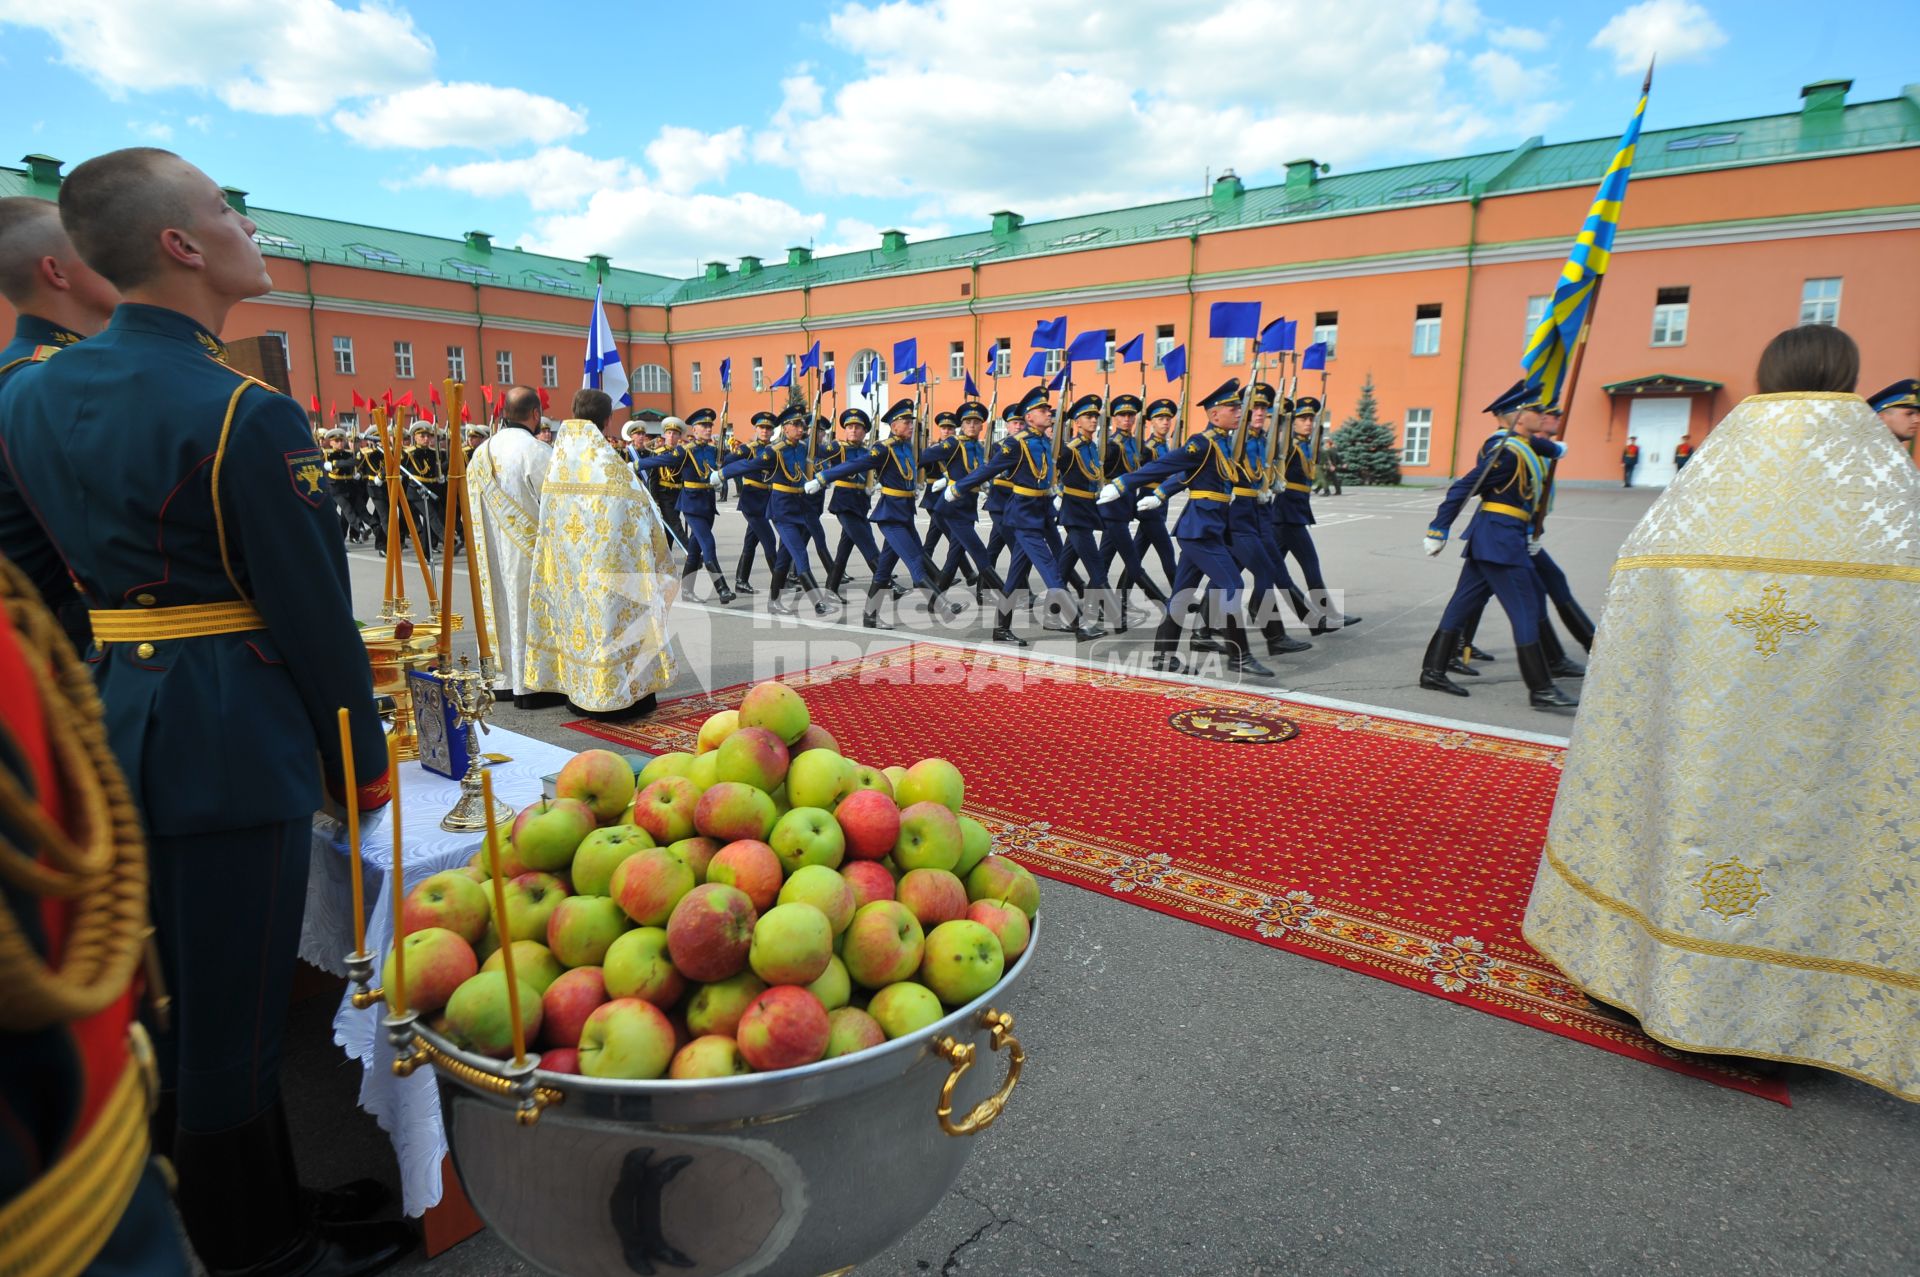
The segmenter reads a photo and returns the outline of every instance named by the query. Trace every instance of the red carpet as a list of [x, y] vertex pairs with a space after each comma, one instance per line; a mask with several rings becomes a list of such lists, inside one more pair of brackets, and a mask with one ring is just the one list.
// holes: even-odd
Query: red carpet
[[[788, 676], [848, 756], [880, 767], [940, 755], [959, 766], [967, 781], [966, 809], [993, 831], [996, 845], [1040, 874], [1786, 1104], [1785, 1085], [1674, 1050], [1590, 1011], [1582, 994], [1521, 938], [1521, 926], [1558, 780], [1561, 749], [1149, 677], [1082, 670], [1014, 656], [921, 644]], [[638, 725], [571, 724], [585, 734], [650, 752], [693, 749], [698, 726], [712, 711], [738, 706], [744, 685], [669, 703]]]

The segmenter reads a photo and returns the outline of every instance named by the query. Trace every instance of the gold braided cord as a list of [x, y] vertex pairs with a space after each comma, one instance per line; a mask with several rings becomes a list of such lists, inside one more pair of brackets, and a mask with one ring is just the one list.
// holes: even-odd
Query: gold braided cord
[[32, 847], [16, 847], [0, 832], [0, 877], [29, 894], [71, 901], [71, 924], [57, 969], [32, 947], [13, 911], [0, 904], [0, 1031], [29, 1032], [96, 1014], [125, 992], [142, 955], [147, 926], [148, 860], [140, 819], [106, 738], [103, 711], [89, 672], [23, 572], [0, 557], [0, 600], [18, 637], [45, 713], [49, 742], [75, 834], [71, 836], [52, 823], [17, 778], [0, 770], [0, 828], [26, 832]]
[[1688, 554], [1629, 555], [1618, 559], [1610, 570], [1614, 573], [1639, 569], [1701, 569], [1831, 577], [1862, 580], [1881, 580], [1920, 583], [1920, 567], [1889, 564], [1809, 560], [1753, 556]]

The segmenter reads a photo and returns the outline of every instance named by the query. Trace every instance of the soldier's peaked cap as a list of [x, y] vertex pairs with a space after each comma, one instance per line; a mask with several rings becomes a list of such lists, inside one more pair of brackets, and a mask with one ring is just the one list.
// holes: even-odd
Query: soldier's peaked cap
[[902, 398], [889, 407], [881, 418], [883, 423], [890, 424], [903, 418], [911, 418], [914, 413], [914, 400], [910, 398]]
[[1274, 407], [1278, 399], [1278, 393], [1274, 386], [1263, 381], [1254, 383], [1252, 395], [1253, 406], [1270, 409]]
[[1497, 416], [1516, 412], [1529, 408], [1544, 408], [1540, 401], [1540, 391], [1538, 387], [1531, 387], [1524, 378], [1516, 382], [1486, 407], [1483, 411]]
[[1100, 394], [1086, 394], [1074, 401], [1066, 414], [1070, 421], [1084, 416], [1096, 416], [1100, 413], [1103, 400]]
[[1110, 411], [1111, 415], [1137, 414], [1141, 411], [1142, 403], [1139, 396], [1124, 393], [1115, 396], [1111, 402]]
[[1300, 396], [1292, 402], [1289, 410], [1293, 416], [1312, 416], [1317, 414], [1323, 406], [1320, 400], [1313, 396]]
[[763, 427], [770, 428], [777, 423], [776, 415], [769, 411], [764, 410], [753, 413], [750, 419], [750, 424], [755, 428]]
[[933, 420], [937, 427], [951, 428], [958, 426], [959, 418], [955, 413], [950, 411], [941, 411], [936, 413]]
[[1920, 407], [1920, 379], [1908, 378], [1896, 382], [1868, 398], [1869, 405], [1876, 411], [1897, 407]]
[[685, 422], [688, 426], [703, 424], [710, 424], [717, 420], [717, 413], [712, 408], [701, 408], [695, 410], [687, 415]]
[[854, 425], [864, 430], [871, 428], [872, 422], [870, 415], [866, 410], [858, 407], [849, 407], [840, 414], [839, 421], [841, 425]]
[[1233, 403], [1239, 399], [1241, 387], [1238, 377], [1231, 377], [1198, 402], [1203, 409], [1209, 409]]
[[1040, 382], [1029, 389], [1016, 405], [1017, 411], [1022, 415], [1039, 407], [1050, 406], [1049, 392], [1045, 384]]
[[957, 419], [962, 423], [970, 421], [987, 421], [989, 414], [986, 405], [976, 400], [967, 400], [960, 405], [957, 412]]
[[1153, 401], [1146, 406], [1145, 417], [1149, 420], [1164, 418], [1177, 418], [1179, 411], [1178, 404], [1170, 398], [1161, 398]]

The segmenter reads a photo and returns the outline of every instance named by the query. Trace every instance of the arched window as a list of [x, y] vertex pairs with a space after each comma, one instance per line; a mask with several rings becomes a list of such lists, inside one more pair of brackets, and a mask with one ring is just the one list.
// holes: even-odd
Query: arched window
[[664, 366], [656, 364], [644, 364], [637, 367], [633, 388], [637, 393], [654, 394], [665, 394], [671, 390], [671, 379], [669, 371]]
[[[844, 402], [850, 407], [860, 407], [871, 413], [876, 413], [886, 405], [887, 362], [877, 351], [869, 348], [858, 351], [851, 362], [851, 374], [842, 387]], [[862, 392], [870, 375], [874, 378], [875, 390], [870, 394]]]

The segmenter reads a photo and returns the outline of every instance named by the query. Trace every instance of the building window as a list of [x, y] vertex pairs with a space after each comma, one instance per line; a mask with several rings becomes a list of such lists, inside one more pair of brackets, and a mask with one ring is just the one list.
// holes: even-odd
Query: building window
[[1235, 337], [1225, 339], [1223, 346], [1223, 363], [1228, 366], [1234, 366], [1245, 363], [1249, 346], [1246, 338]]
[[1408, 409], [1406, 414], [1402, 458], [1402, 464], [1406, 466], [1424, 466], [1429, 463], [1431, 436], [1432, 410], [1424, 408]]
[[355, 371], [355, 364], [352, 338], [345, 336], [335, 336], [332, 340], [336, 374], [353, 375]]
[[784, 371], [789, 381], [789, 385], [793, 385], [793, 379], [797, 370], [797, 356], [787, 354], [784, 358]]
[[457, 383], [466, 383], [466, 367], [464, 350], [462, 346], [451, 345], [446, 347], [447, 373], [448, 378]]
[[1438, 304], [1423, 304], [1417, 306], [1412, 345], [1412, 354], [1416, 356], [1431, 356], [1440, 353], [1442, 307]]
[[1842, 281], [1837, 277], [1808, 279], [1804, 282], [1799, 322], [1803, 324], [1837, 325]]
[[645, 364], [636, 369], [636, 378], [633, 389], [640, 393], [653, 394], [664, 394], [669, 392], [671, 384], [669, 371], [663, 366], [656, 364]]
[[1003, 337], [997, 339], [994, 354], [994, 376], [1011, 376], [1012, 362], [1012, 347], [1010, 338]]
[[1154, 354], [1154, 364], [1157, 368], [1162, 365], [1165, 357], [1175, 346], [1174, 329], [1173, 325], [1158, 325], [1156, 331]]
[[514, 380], [513, 356], [511, 352], [503, 350], [496, 352], [496, 379], [499, 384], [504, 385], [512, 384]]
[[1107, 330], [1105, 336], [1103, 357], [1099, 362], [1099, 367], [1101, 371], [1110, 373], [1115, 368], [1116, 352], [1116, 334], [1114, 330]]
[[1057, 349], [1046, 351], [1047, 357], [1045, 365], [1045, 373], [1050, 376], [1059, 372], [1064, 363], [1065, 351]]
[[837, 367], [835, 357], [834, 351], [825, 351], [822, 356], [821, 367], [824, 373], [833, 373]]
[[690, 386], [693, 393], [700, 393], [702, 388], [702, 368], [700, 362], [695, 361], [690, 364]]
[[762, 357], [752, 357], [752, 386], [754, 391], [761, 392], [765, 390], [765, 376], [764, 363]]
[[1338, 312], [1318, 312], [1315, 316], [1313, 330], [1313, 341], [1325, 345], [1326, 358], [1334, 358], [1337, 352], [1338, 332]]
[[1526, 307], [1525, 328], [1523, 339], [1530, 344], [1534, 335], [1545, 317], [1550, 299], [1549, 295], [1537, 295], [1528, 297]]
[[291, 357], [290, 346], [287, 331], [269, 330], [265, 335], [269, 338], [277, 340], [281, 347], [283, 359], [287, 362], [290, 369], [291, 365]]
[[394, 348], [395, 377], [401, 380], [411, 380], [414, 376], [414, 363], [411, 343], [406, 341], [395, 341]]
[[875, 350], [867, 349], [859, 352], [854, 356], [852, 382], [847, 388], [848, 394], [858, 393], [865, 385], [870, 375], [874, 380], [876, 385], [884, 385], [886, 381], [886, 370], [884, 362]]
[[1690, 289], [1684, 286], [1658, 289], [1653, 315], [1651, 345], [1658, 347], [1684, 345], [1687, 337]]
[[540, 356], [542, 386], [549, 388], [558, 388], [557, 355], [544, 354]]
[[359, 414], [355, 409], [337, 413], [335, 424], [357, 433], [359, 422]]

